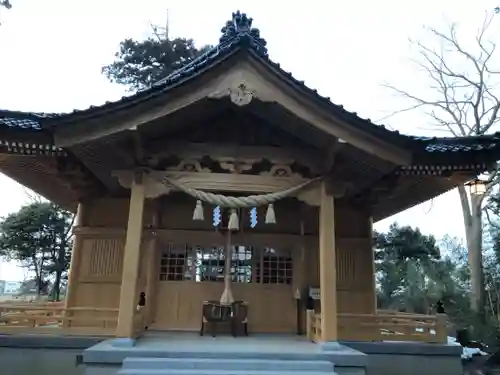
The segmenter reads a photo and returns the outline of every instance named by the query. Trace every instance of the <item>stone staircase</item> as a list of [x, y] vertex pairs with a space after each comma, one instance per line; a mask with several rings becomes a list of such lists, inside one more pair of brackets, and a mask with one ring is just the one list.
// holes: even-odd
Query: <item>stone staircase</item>
[[333, 363], [325, 360], [271, 359], [247, 359], [223, 358], [157, 358], [129, 357], [124, 360], [118, 375], [287, 375], [291, 374], [302, 375], [335, 375]]

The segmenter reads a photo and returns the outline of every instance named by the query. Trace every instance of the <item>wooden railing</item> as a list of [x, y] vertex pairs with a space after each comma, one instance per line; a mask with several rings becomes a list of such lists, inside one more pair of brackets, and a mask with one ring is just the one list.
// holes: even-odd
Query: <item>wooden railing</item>
[[437, 343], [446, 342], [447, 338], [445, 323], [446, 323], [446, 315], [441, 315], [433, 316], [429, 315], [407, 314], [382, 314], [339, 314], [338, 321], [339, 336], [344, 340], [355, 341], [416, 341], [432, 343]]
[[66, 309], [59, 304], [52, 306], [48, 303], [12, 304], [0, 304], [0, 334], [40, 334], [75, 335], [114, 336], [117, 323], [118, 309], [104, 308], [80, 307], [70, 308]]
[[308, 340], [315, 342], [321, 341], [321, 319], [320, 314], [314, 313], [314, 310], [307, 310], [306, 317], [306, 328], [307, 326], [306, 332]]
[[[446, 315], [440, 314], [435, 316], [427, 315], [421, 315], [408, 313], [400, 314], [392, 313], [362, 314], [348, 314], [346, 313], [338, 314], [338, 334], [339, 340], [350, 341], [415, 341], [433, 343], [442, 343], [447, 341], [446, 324]], [[315, 342], [321, 341], [321, 315], [308, 310], [307, 317], [307, 331], [308, 339]]]

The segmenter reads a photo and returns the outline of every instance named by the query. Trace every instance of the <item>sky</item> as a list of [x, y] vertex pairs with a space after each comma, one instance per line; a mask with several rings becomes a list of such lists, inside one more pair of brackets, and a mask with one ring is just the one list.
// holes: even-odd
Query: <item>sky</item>
[[[485, 0], [459, 2], [448, 0], [422, 0], [415, 2], [391, 0], [335, 1], [311, 0], [304, 2], [217, 0], [205, 1], [131, 0], [11, 0], [13, 7], [10, 11], [0, 10], [0, 109], [47, 112], [67, 112], [118, 99], [126, 93], [123, 87], [109, 83], [101, 73], [102, 66], [111, 63], [121, 41], [126, 38], [145, 39], [151, 34], [151, 24], [164, 26], [168, 19], [170, 36], [192, 37], [197, 45], [216, 44], [220, 35], [220, 29], [236, 9], [247, 13], [268, 43], [270, 57], [297, 78], [343, 107], [375, 122], [410, 104], [383, 86], [388, 83], [419, 94], [426, 94], [428, 89], [411, 60], [416, 56], [408, 38], [432, 44], [436, 42], [426, 35], [424, 25], [444, 29], [452, 22], [458, 24], [460, 35], [469, 40], [481, 25], [487, 11], [492, 11], [498, 2]], [[441, 237], [447, 234], [463, 238], [464, 232], [458, 194], [453, 191], [376, 224], [375, 229], [386, 230], [392, 222], [418, 227], [424, 232]], [[418, 112], [408, 112], [382, 121], [389, 127], [410, 134], [443, 136], [447, 134], [433, 128], [429, 118]], [[29, 199], [24, 188], [0, 173], [0, 217], [14, 212]], [[0, 263], [0, 279], [22, 280], [25, 274], [18, 266]], [[490, 30], [500, 36], [498, 20], [493, 23]]]

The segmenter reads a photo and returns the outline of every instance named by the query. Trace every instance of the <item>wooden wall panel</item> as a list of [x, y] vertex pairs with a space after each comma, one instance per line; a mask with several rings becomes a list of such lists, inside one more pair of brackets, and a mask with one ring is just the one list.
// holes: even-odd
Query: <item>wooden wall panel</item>
[[80, 275], [82, 281], [121, 281], [121, 276], [123, 259], [124, 243], [124, 238], [85, 238], [82, 242], [83, 244], [82, 259]]
[[[86, 226], [95, 227], [126, 228], [128, 222], [129, 202], [129, 198], [103, 198], [101, 199], [97, 199], [87, 203], [87, 214], [85, 220]], [[144, 214], [144, 227], [152, 224], [156, 201], [154, 200], [147, 199], [145, 203]]]
[[103, 278], [118, 278], [121, 276], [123, 260], [123, 254], [124, 244], [122, 239], [97, 239], [92, 241], [92, 246], [89, 257], [89, 268], [86, 276], [92, 278], [92, 277]]
[[[199, 330], [201, 322], [202, 304], [204, 300], [219, 300], [225, 285], [221, 282], [168, 281], [158, 283], [158, 303], [152, 329], [167, 330]], [[232, 289], [235, 299], [243, 300], [249, 302], [249, 331], [253, 332], [274, 333], [294, 333], [296, 329], [296, 313], [295, 302], [293, 298], [293, 289], [291, 285], [272, 285], [252, 283], [232, 283]]]
[[[118, 308], [122, 274], [122, 269], [125, 237], [115, 238], [101, 237], [103, 238], [84, 238], [82, 242], [82, 259], [80, 265], [80, 277], [77, 287], [75, 304], [72, 306], [106, 308]], [[140, 292], [144, 290], [146, 281], [146, 265], [145, 256], [141, 256], [140, 271], [139, 271], [137, 300]], [[148, 239], [143, 239], [140, 251], [142, 254], [146, 254]]]
[[[159, 228], [185, 230], [213, 230], [212, 219], [212, 205], [204, 205], [204, 211], [205, 220], [201, 221], [192, 220], [193, 211], [196, 203], [194, 199], [181, 193], [174, 193], [154, 200], [146, 200], [144, 219], [144, 227], [149, 227], [153, 222], [153, 217], [158, 209], [160, 213]], [[249, 213], [244, 211], [240, 216], [242, 228], [254, 233], [277, 233], [300, 234], [301, 218], [304, 223], [305, 234], [317, 234], [318, 226], [318, 209], [304, 204], [295, 199], [286, 199], [276, 203], [275, 210], [277, 224], [265, 224], [265, 216], [267, 207], [258, 207], [258, 225], [254, 228], [250, 228]], [[103, 198], [87, 203], [88, 211], [85, 220], [85, 225], [91, 227], [126, 228], [128, 219], [129, 198]]]
[[[335, 222], [336, 242], [336, 257], [338, 312], [371, 313], [375, 312], [375, 284], [373, 270], [373, 252], [371, 242], [371, 221], [368, 213], [340, 205], [336, 210]], [[310, 241], [306, 250], [307, 275], [308, 285], [319, 286], [319, 245]]]
[[[258, 222], [256, 228], [250, 228], [249, 215], [249, 211], [243, 211], [240, 215], [241, 228], [246, 232], [251, 233], [277, 233], [300, 234], [301, 218], [304, 220], [305, 229], [305, 233], [317, 233], [317, 224], [318, 220], [317, 209], [310, 207], [307, 209], [302, 209], [303, 205], [298, 201], [294, 199], [286, 199], [275, 204], [276, 224], [265, 224], [265, 218], [267, 206], [258, 207]], [[214, 230], [213, 223], [213, 206], [204, 204], [204, 221], [193, 221], [192, 217], [196, 202], [193, 198], [189, 197], [184, 194], [179, 193], [163, 197], [159, 199], [159, 203], [161, 215], [160, 224], [160, 228], [168, 229], [193, 230]]]
[[340, 239], [336, 240], [337, 259], [336, 257], [337, 269], [337, 285], [338, 289], [343, 289], [364, 288], [371, 287], [372, 271], [372, 255], [371, 240], [368, 238], [346, 239]]
[[[319, 286], [318, 209], [302, 205], [292, 199], [276, 206], [277, 225], [264, 225], [261, 221], [256, 229], [248, 229], [245, 222], [244, 231], [235, 237], [235, 241], [247, 245], [261, 246], [263, 241], [269, 246], [294, 246], [294, 283], [288, 286], [272, 286], [253, 284], [235, 284], [235, 297], [250, 301], [253, 331], [263, 332], [269, 329], [276, 332], [292, 332], [295, 328], [295, 308], [294, 293], [297, 288], [302, 289], [310, 285]], [[336, 208], [335, 226], [337, 259], [338, 312], [369, 313], [375, 311], [375, 296], [371, 239], [371, 223], [367, 212], [358, 211], [339, 204]], [[124, 238], [86, 238], [83, 242], [82, 260], [76, 300], [76, 306], [118, 307], [119, 300], [124, 240]], [[155, 297], [157, 326], [161, 328], [198, 328], [202, 300], [217, 299], [222, 291], [222, 283], [189, 283], [175, 286], [175, 282], [159, 282], [154, 296], [147, 296], [149, 302]], [[210, 206], [205, 207], [205, 221], [192, 221], [192, 213], [195, 202], [184, 195], [178, 194], [147, 202], [144, 220], [144, 227], [149, 227], [158, 208], [160, 213], [158, 237], [165, 241], [178, 241], [180, 238], [169, 238], [171, 234], [160, 229], [179, 229], [186, 230], [185, 234], [175, 232], [185, 241], [186, 237], [201, 244], [207, 242], [213, 243], [222, 241], [224, 237], [213, 231]], [[95, 227], [126, 228], [128, 217], [128, 199], [104, 199], [91, 202], [89, 212], [85, 219], [85, 226]], [[142, 254], [138, 282], [138, 293], [146, 289], [147, 271], [146, 255], [149, 239], [144, 239], [140, 249]], [[301, 243], [298, 236], [281, 236], [273, 233], [300, 233], [300, 217], [305, 218], [305, 232], [310, 235]], [[270, 233], [268, 239], [252, 237], [252, 233]], [[172, 311], [175, 301], [180, 301], [178, 307]], [[266, 214], [259, 211], [259, 219]], [[179, 320], [177, 324], [172, 323], [174, 318]], [[192, 236], [189, 230], [197, 230]]]
[[118, 308], [119, 304], [120, 292], [121, 283], [117, 282], [102, 282], [98, 283], [88, 282], [83, 282], [79, 284], [75, 306], [78, 307], [113, 308]]

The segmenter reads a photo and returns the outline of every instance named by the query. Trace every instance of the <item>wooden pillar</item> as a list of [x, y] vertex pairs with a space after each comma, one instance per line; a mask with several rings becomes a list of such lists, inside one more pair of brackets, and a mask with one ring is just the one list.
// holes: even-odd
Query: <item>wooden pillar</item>
[[146, 325], [150, 326], [153, 321], [156, 303], [156, 285], [158, 281], [157, 262], [156, 246], [157, 240], [154, 234], [149, 241], [146, 258], [147, 264], [146, 287], [145, 293], [146, 295], [146, 304], [145, 309], [146, 321]]
[[143, 215], [144, 209], [145, 189], [142, 179], [142, 175], [137, 175], [131, 187], [131, 192], [128, 222], [123, 260], [123, 266], [120, 297], [118, 321], [116, 332], [116, 337], [128, 338], [132, 338], [134, 331], [134, 317], [138, 300], [137, 285], [137, 281], [139, 274], [140, 252], [141, 239], [143, 228]]
[[302, 301], [304, 289], [308, 284], [307, 277], [308, 279], [308, 272], [306, 258], [306, 247], [304, 221], [304, 210], [302, 205], [300, 225], [299, 229], [301, 234], [300, 247], [294, 250], [293, 265], [294, 269], [299, 272], [294, 272], [293, 279], [293, 291], [296, 304], [297, 313], [297, 334], [303, 334], [303, 332], [307, 332], [307, 320], [305, 312], [306, 307], [303, 299]]
[[323, 342], [332, 342], [338, 340], [337, 323], [337, 291], [336, 268], [335, 239], [334, 200], [333, 196], [329, 194], [326, 183], [322, 182], [320, 198], [319, 237], [319, 257], [321, 305], [321, 338]]
[[377, 299], [376, 278], [376, 272], [375, 255], [375, 251], [372, 245], [373, 227], [373, 219], [370, 215], [369, 219], [368, 228], [369, 244], [370, 244], [372, 267], [372, 289], [374, 305], [373, 304], [373, 309], [372, 313], [375, 314], [377, 313], [378, 303]]
[[146, 325], [149, 326], [153, 321], [156, 308], [157, 298], [156, 294], [159, 274], [159, 270], [157, 248], [157, 243], [156, 230], [159, 224], [159, 219], [161, 212], [158, 208], [160, 207], [157, 200], [156, 204], [157, 206], [157, 211], [153, 217], [152, 228], [152, 233], [148, 245], [146, 257], [147, 266], [146, 267], [147, 272], [146, 275], [146, 291], [145, 289], [146, 297]]
[[65, 308], [69, 308], [75, 306], [75, 301], [81, 265], [82, 253], [81, 255], [83, 243], [81, 234], [78, 233], [78, 228], [84, 225], [85, 215], [85, 208], [84, 204], [80, 202], [78, 205], [74, 226], [73, 245], [68, 276], [68, 280], [65, 299]]

